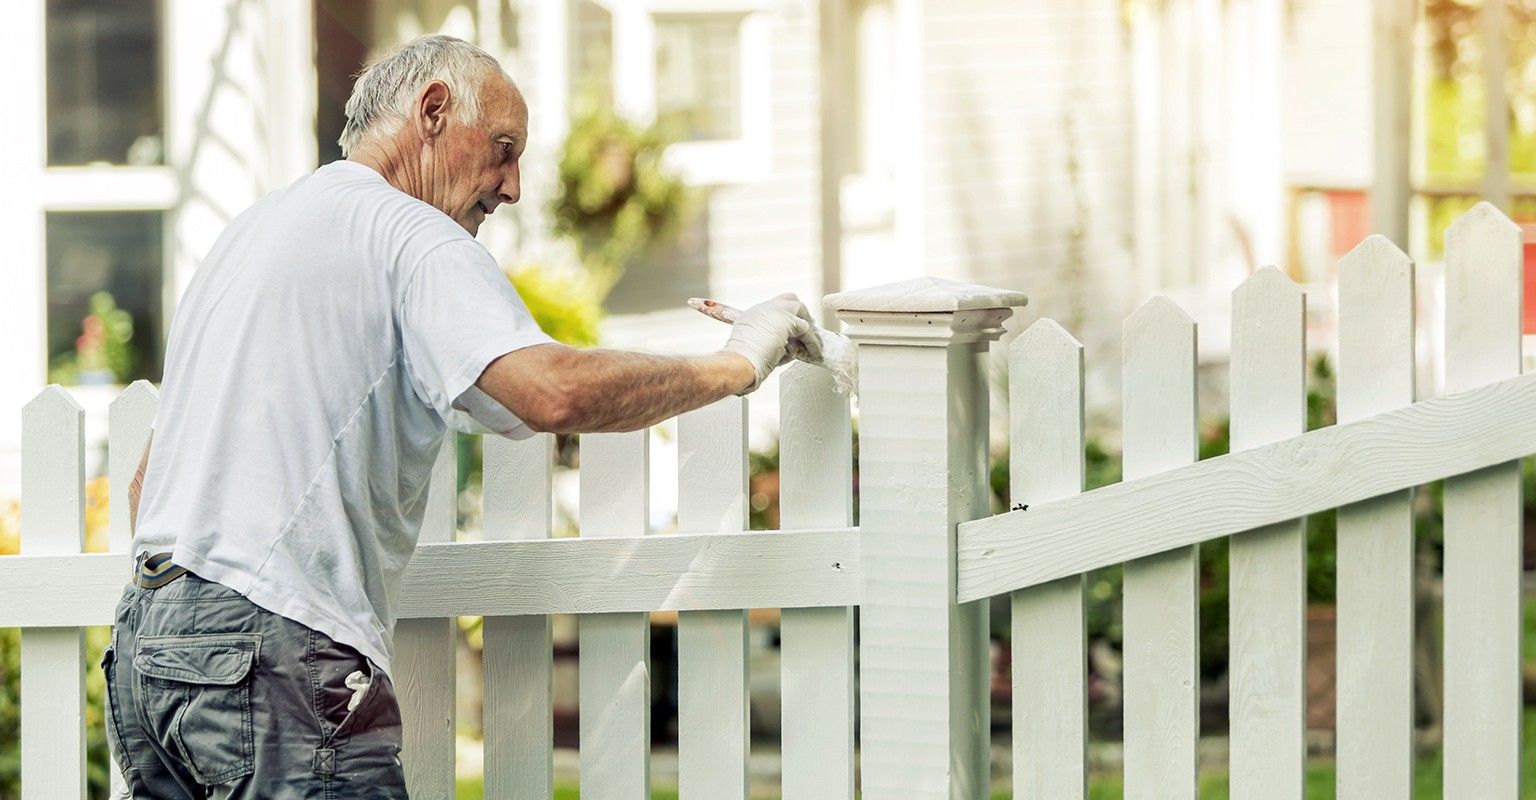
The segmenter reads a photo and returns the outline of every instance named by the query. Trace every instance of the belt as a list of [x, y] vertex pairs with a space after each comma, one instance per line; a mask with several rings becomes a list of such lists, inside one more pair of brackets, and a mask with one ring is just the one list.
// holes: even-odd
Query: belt
[[171, 562], [171, 553], [165, 552], [152, 554], [145, 552], [136, 557], [133, 582], [140, 587], [154, 589], [165, 585], [188, 573], [187, 569]]

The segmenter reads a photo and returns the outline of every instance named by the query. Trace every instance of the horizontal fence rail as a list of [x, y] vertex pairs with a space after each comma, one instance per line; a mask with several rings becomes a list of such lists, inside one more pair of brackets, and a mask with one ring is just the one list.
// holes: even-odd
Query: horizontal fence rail
[[1214, 458], [1063, 499], [959, 524], [957, 598], [963, 603], [1280, 522], [1536, 454], [1536, 373], [1411, 405], [1351, 423], [1327, 427], [1269, 445]]
[[[401, 594], [400, 619], [465, 615], [527, 615], [689, 610], [851, 606], [860, 603], [860, 547], [856, 528], [748, 532], [720, 534], [664, 534], [642, 537], [432, 543], [419, 545], [406, 572]], [[0, 558], [0, 628], [107, 625], [131, 565], [127, 554], [91, 553], [62, 556], [17, 556]], [[48, 607], [35, 604], [38, 593], [62, 585], [79, 588]]]

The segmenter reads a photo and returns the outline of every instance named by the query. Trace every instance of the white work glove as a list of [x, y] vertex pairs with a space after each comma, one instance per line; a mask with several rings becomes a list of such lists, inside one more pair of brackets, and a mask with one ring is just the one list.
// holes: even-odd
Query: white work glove
[[733, 324], [729, 339], [723, 350], [743, 356], [753, 366], [756, 376], [752, 385], [739, 393], [744, 395], [756, 390], [775, 368], [784, 364], [797, 355], [806, 360], [820, 359], [820, 341], [808, 309], [794, 294], [788, 293], [745, 309]]

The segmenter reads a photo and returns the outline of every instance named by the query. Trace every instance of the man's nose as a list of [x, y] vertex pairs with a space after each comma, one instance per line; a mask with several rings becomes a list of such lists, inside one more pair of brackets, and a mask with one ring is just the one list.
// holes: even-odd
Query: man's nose
[[516, 204], [520, 198], [520, 169], [519, 165], [513, 165], [506, 174], [502, 183], [498, 189], [498, 197], [503, 204]]

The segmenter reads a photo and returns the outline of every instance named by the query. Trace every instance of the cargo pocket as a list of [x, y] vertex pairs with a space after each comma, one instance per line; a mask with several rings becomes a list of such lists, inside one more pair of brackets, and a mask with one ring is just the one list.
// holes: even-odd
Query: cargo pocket
[[225, 783], [251, 773], [255, 765], [249, 678], [260, 647], [261, 633], [221, 633], [140, 637], [133, 665], [139, 676], [141, 703], [152, 733], [171, 755], [176, 756], [199, 782], [208, 785]]

